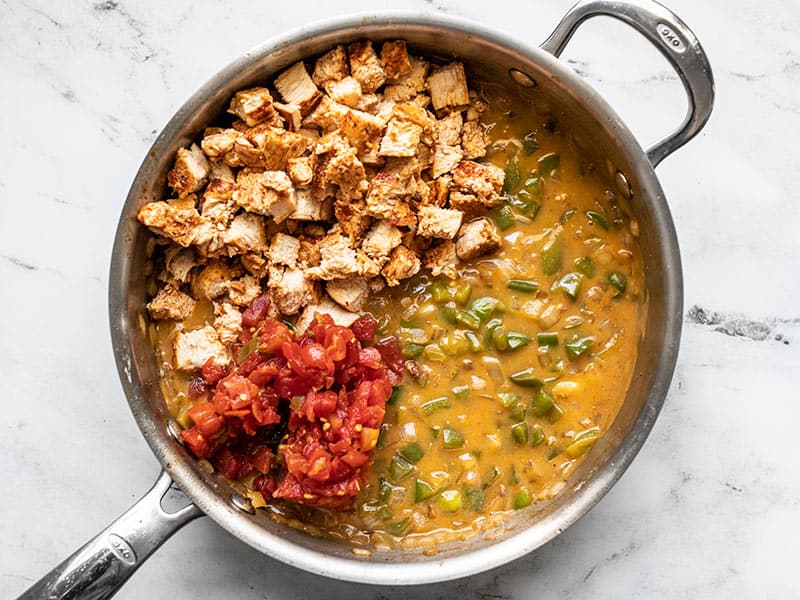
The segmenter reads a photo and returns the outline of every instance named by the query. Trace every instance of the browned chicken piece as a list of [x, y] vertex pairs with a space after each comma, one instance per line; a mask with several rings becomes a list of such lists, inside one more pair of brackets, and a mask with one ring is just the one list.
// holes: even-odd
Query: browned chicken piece
[[384, 135], [381, 141], [378, 154], [381, 156], [396, 157], [410, 157], [414, 156], [419, 145], [422, 132], [422, 127], [414, 123], [407, 121], [394, 118], [389, 121]]
[[174, 165], [167, 175], [168, 183], [179, 197], [199, 191], [206, 182], [210, 168], [209, 163], [202, 151], [195, 143], [189, 149], [183, 148], [178, 149]]
[[481, 217], [463, 225], [459, 231], [456, 241], [456, 254], [462, 260], [467, 261], [477, 257], [492, 253], [499, 249], [502, 244], [502, 240], [494, 225], [490, 222], [488, 218]]
[[421, 206], [418, 211], [418, 223], [416, 233], [421, 236], [427, 237], [451, 239], [455, 237], [458, 232], [462, 222], [463, 217], [463, 213], [457, 210], [448, 209], [431, 206]]
[[434, 144], [434, 135], [438, 127], [436, 119], [424, 108], [413, 102], [397, 102], [392, 105], [391, 117], [411, 122], [421, 127], [423, 131], [422, 141], [428, 144]]
[[228, 112], [237, 116], [245, 122], [248, 127], [252, 127], [262, 122], [269, 122], [275, 124], [279, 123], [280, 120], [273, 105], [273, 99], [268, 89], [263, 87], [257, 87], [236, 92], [231, 100]]
[[438, 178], [443, 175], [452, 171], [462, 160], [463, 156], [463, 152], [460, 146], [452, 146], [444, 144], [436, 144], [434, 148], [431, 167], [431, 177]]
[[245, 213], [240, 213], [234, 218], [229, 227], [223, 234], [223, 241], [230, 251], [229, 254], [233, 255], [251, 252], [258, 252], [263, 251], [266, 246], [266, 229], [264, 218], [257, 214]]
[[340, 191], [334, 204], [334, 217], [342, 233], [349, 237], [354, 246], [356, 246], [368, 229], [372, 220], [365, 212], [365, 201], [361, 199], [355, 199]]
[[299, 131], [302, 125], [302, 115], [300, 107], [295, 104], [287, 104], [275, 102], [273, 105], [276, 111], [284, 121], [288, 130], [294, 132]]
[[299, 268], [287, 268], [271, 266], [269, 270], [268, 288], [270, 297], [280, 313], [287, 315], [297, 314], [302, 307], [315, 302], [318, 297], [317, 285]]
[[477, 92], [471, 90], [469, 94], [470, 98], [470, 104], [467, 108], [465, 115], [466, 121], [477, 121], [483, 113], [488, 107], [487, 103], [479, 97]]
[[241, 267], [236, 268], [232, 267], [222, 260], [213, 260], [194, 275], [191, 282], [192, 291], [196, 298], [207, 300], [213, 300], [226, 293], [230, 286], [231, 281], [241, 274]]
[[207, 134], [201, 141], [201, 147], [204, 153], [211, 159], [219, 159], [229, 167], [244, 167], [263, 168], [265, 164], [264, 154], [250, 142], [244, 134], [234, 129], [227, 129]]
[[261, 295], [261, 287], [257, 278], [252, 275], [245, 275], [231, 282], [228, 291], [228, 296], [231, 303], [237, 306], [245, 307], [252, 303], [257, 297]]
[[313, 83], [322, 88], [327, 81], [338, 81], [350, 75], [348, 63], [347, 55], [343, 46], [339, 45], [325, 54], [316, 61], [312, 77]]
[[363, 239], [361, 247], [364, 252], [371, 258], [381, 264], [386, 263], [393, 249], [399, 246], [402, 240], [402, 235], [401, 231], [387, 220], [381, 220], [374, 223]]
[[427, 82], [427, 87], [430, 93], [431, 102], [435, 111], [445, 108], [455, 108], [467, 106], [470, 101], [464, 67], [462, 63], [454, 62], [438, 69], [429, 75]]
[[362, 198], [368, 187], [365, 168], [358, 158], [356, 149], [348, 145], [342, 144], [336, 147], [335, 153], [328, 160], [325, 170], [325, 176], [328, 181], [338, 186], [342, 192], [347, 198], [354, 199]]
[[304, 333], [314, 320], [317, 314], [328, 315], [332, 318], [335, 324], [345, 327], [349, 327], [360, 316], [356, 313], [353, 313], [343, 308], [334, 302], [325, 294], [319, 302], [312, 305], [306, 306], [296, 323], [296, 329], [299, 335]]
[[405, 41], [401, 40], [384, 42], [381, 49], [381, 64], [388, 79], [394, 80], [411, 72], [412, 68]]
[[398, 286], [401, 280], [409, 278], [418, 273], [421, 267], [421, 263], [417, 254], [405, 246], [401, 245], [393, 250], [388, 262], [384, 266], [381, 271], [388, 286]]
[[327, 282], [326, 286], [326, 290], [329, 296], [336, 302], [346, 309], [353, 312], [360, 312], [370, 293], [370, 288], [365, 278], [361, 277], [335, 280]]
[[300, 156], [302, 157], [290, 158], [287, 162], [287, 172], [294, 185], [298, 187], [305, 187], [311, 184], [313, 177], [313, 156]]
[[193, 268], [198, 265], [196, 258], [195, 252], [193, 248], [182, 248], [176, 245], [171, 245], [165, 252], [165, 266], [168, 273], [172, 280], [180, 284], [186, 283]]
[[[196, 209], [185, 204], [177, 204], [173, 202], [158, 201], [146, 204], [140, 209], [137, 215], [137, 219], [156, 233], [168, 238], [184, 248], [196, 243], [199, 239], [207, 237], [207, 232], [211, 226], [209, 221], [198, 213]], [[187, 196], [186, 199], [191, 200], [193, 196]]]
[[333, 213], [333, 204], [331, 200], [317, 200], [310, 189], [305, 188], [295, 189], [295, 198], [296, 206], [295, 210], [289, 217], [290, 220], [301, 221], [322, 221], [330, 219]]
[[263, 254], [254, 252], [241, 255], [240, 257], [240, 261], [243, 267], [251, 274], [259, 279], [265, 277], [268, 271], [269, 261]]
[[298, 106], [302, 114], [307, 114], [319, 99], [321, 95], [317, 87], [309, 75], [304, 64], [301, 60], [281, 73], [274, 81], [274, 86], [286, 104], [294, 104]]
[[296, 267], [300, 249], [300, 240], [293, 236], [278, 232], [272, 238], [269, 249], [268, 256], [272, 264], [286, 266], [292, 268]]
[[406, 74], [398, 78], [384, 88], [384, 96], [385, 100], [402, 101], [409, 100], [425, 90], [426, 80], [429, 68], [429, 63], [420, 59], [410, 58], [411, 70]]
[[454, 112], [438, 121], [438, 136], [437, 143], [452, 146], [456, 146], [460, 144], [463, 124], [463, 118], [460, 112]]
[[409, 196], [417, 189], [412, 180], [402, 180], [397, 176], [385, 171], [380, 171], [372, 179], [369, 184], [369, 188], [366, 199], [366, 212], [371, 216], [382, 219], [388, 219], [394, 226], [410, 226], [416, 224], [416, 218], [408, 203]]
[[180, 331], [176, 333], [173, 343], [173, 365], [177, 370], [186, 371], [194, 371], [200, 369], [210, 359], [222, 366], [229, 364], [231, 360], [229, 353], [225, 347], [220, 341], [216, 331], [211, 325], [207, 325], [202, 328], [192, 331]]
[[252, 172], [240, 174], [237, 180], [237, 186], [233, 196], [235, 202], [245, 210], [272, 217], [276, 223], [280, 223], [293, 213], [296, 207], [294, 188], [291, 181], [284, 171], [265, 171], [263, 172]]
[[424, 264], [425, 268], [429, 270], [433, 276], [444, 275], [451, 279], [457, 279], [457, 265], [459, 261], [456, 251], [456, 244], [450, 240], [445, 240], [437, 245], [430, 248], [425, 254]]
[[303, 124], [305, 126], [319, 127], [325, 131], [333, 131], [339, 128], [344, 118], [351, 109], [347, 106], [336, 102], [332, 100], [327, 96], [324, 95], [314, 110], [305, 117]]
[[214, 302], [213, 306], [215, 318], [212, 325], [215, 330], [220, 341], [224, 344], [232, 344], [237, 341], [242, 329], [242, 314], [239, 309], [234, 306], [229, 302]]
[[307, 272], [311, 277], [326, 280], [340, 279], [355, 276], [373, 276], [377, 274], [378, 268], [365, 253], [359, 252], [352, 248], [348, 237], [337, 232], [329, 234], [320, 239], [317, 243], [320, 254], [320, 266], [308, 269]]
[[357, 108], [360, 100], [363, 94], [360, 84], [355, 78], [349, 76], [337, 81], [329, 81], [325, 83], [324, 88], [329, 97], [334, 101], [352, 108]]
[[188, 318], [192, 313], [195, 307], [195, 300], [190, 296], [168, 284], [159, 290], [158, 294], [146, 305], [151, 318], [158, 320], [170, 319], [173, 320], [182, 320]]
[[469, 159], [480, 158], [486, 156], [489, 139], [483, 126], [478, 121], [469, 121], [464, 123], [461, 138], [461, 145], [464, 152], [464, 158]]
[[375, 52], [371, 42], [368, 40], [360, 40], [349, 45], [348, 49], [350, 69], [352, 76], [360, 83], [362, 90], [366, 93], [374, 92], [383, 85], [386, 79], [386, 75]]
[[341, 120], [338, 125], [342, 132], [347, 138], [350, 144], [360, 151], [363, 151], [371, 147], [377, 147], [386, 124], [378, 117], [365, 112], [353, 109], [349, 109], [347, 113]]
[[450, 207], [467, 212], [476, 212], [486, 208], [490, 208], [498, 205], [503, 201], [499, 193], [502, 189], [505, 178], [504, 170], [490, 164], [483, 164], [465, 160], [460, 163], [452, 172], [453, 180], [452, 190], [450, 194]]
[[305, 136], [267, 125], [260, 125], [249, 130], [244, 134], [250, 143], [263, 153], [263, 166], [269, 170], [281, 170], [286, 168], [288, 159], [302, 155], [308, 147], [309, 141]]
[[439, 207], [444, 207], [448, 201], [452, 179], [449, 175], [442, 175], [429, 182], [429, 188], [430, 192], [429, 199], [429, 204]]

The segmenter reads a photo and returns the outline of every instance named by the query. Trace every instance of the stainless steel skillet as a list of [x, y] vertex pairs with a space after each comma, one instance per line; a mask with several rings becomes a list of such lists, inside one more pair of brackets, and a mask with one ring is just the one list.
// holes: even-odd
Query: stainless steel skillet
[[[152, 552], [187, 522], [204, 514], [257, 550], [302, 569], [338, 579], [386, 585], [418, 584], [464, 577], [501, 565], [532, 551], [557, 536], [596, 504], [628, 467], [646, 439], [667, 394], [677, 356], [682, 320], [683, 289], [679, 249], [669, 208], [653, 168], [700, 131], [710, 115], [715, 90], [709, 63], [694, 35], [678, 17], [653, 0], [598, 0], [577, 3], [540, 47], [533, 47], [485, 26], [443, 15], [397, 12], [343, 18], [303, 28], [252, 50], [218, 73], [183, 105], [158, 137], [135, 178], [120, 217], [111, 264], [109, 298], [111, 332], [120, 377], [132, 411], [143, 434], [164, 469], [156, 484], [137, 504], [23, 594], [23, 598], [110, 598]], [[618, 193], [627, 198], [639, 226], [648, 301], [647, 319], [630, 390], [614, 425], [570, 478], [560, 496], [514, 515], [500, 531], [464, 542], [444, 544], [434, 557], [410, 550], [374, 553], [369, 558], [352, 555], [350, 546], [310, 536], [272, 521], [263, 511], [256, 511], [215, 475], [205, 472], [178, 442], [158, 384], [158, 370], [148, 338], [145, 308], [145, 245], [149, 234], [134, 219], [141, 204], [164, 197], [165, 178], [177, 148], [186, 145], [222, 112], [234, 91], [262, 81], [299, 59], [312, 57], [337, 44], [359, 39], [404, 39], [417, 54], [461, 57], [476, 77], [515, 87], [539, 109], [551, 111], [573, 136], [573, 141], [615, 180]], [[600, 15], [613, 16], [637, 30], [659, 49], [679, 74], [689, 98], [689, 110], [679, 127], [654, 146], [644, 151], [619, 117], [597, 93], [557, 58], [577, 28], [587, 19]], [[184, 492], [190, 504], [175, 512], [166, 512], [161, 500], [170, 488]]]

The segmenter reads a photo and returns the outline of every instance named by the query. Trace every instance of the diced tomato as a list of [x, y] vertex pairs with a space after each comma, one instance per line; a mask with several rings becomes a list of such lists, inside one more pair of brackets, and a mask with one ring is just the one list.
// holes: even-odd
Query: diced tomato
[[288, 343], [293, 341], [294, 337], [290, 329], [283, 323], [273, 320], [269, 320], [261, 324], [261, 332], [259, 335], [259, 351], [263, 353], [274, 355], [279, 353], [284, 343]]
[[189, 382], [187, 393], [188, 398], [191, 400], [196, 400], [208, 392], [209, 387], [205, 380], [201, 377], [192, 377]]
[[353, 322], [351, 328], [356, 338], [360, 341], [371, 341], [374, 339], [378, 325], [378, 323], [376, 319], [370, 315], [363, 315]]
[[201, 369], [201, 374], [206, 383], [212, 386], [217, 384], [220, 379], [226, 374], [226, 367], [217, 364], [212, 357], [205, 363]]
[[385, 363], [394, 371], [401, 374], [403, 371], [404, 360], [398, 339], [393, 336], [382, 339], [375, 344], [375, 348], [379, 351]]
[[195, 455], [200, 458], [206, 458], [209, 454], [209, 445], [207, 440], [196, 427], [192, 427], [181, 432], [181, 437], [186, 444]]
[[251, 461], [254, 468], [262, 474], [268, 474], [275, 460], [275, 456], [269, 448], [263, 446], [256, 449], [252, 456]]
[[267, 314], [270, 304], [270, 300], [265, 294], [256, 298], [242, 314], [242, 325], [246, 328], [255, 327]]
[[221, 429], [224, 423], [223, 419], [220, 418], [211, 402], [205, 402], [188, 409], [187, 414], [192, 420], [196, 429], [205, 437], [210, 438], [217, 434]]
[[217, 453], [214, 458], [214, 463], [217, 469], [228, 479], [235, 480], [245, 476], [251, 472], [253, 468], [246, 456], [240, 453], [232, 451], [223, 446]]

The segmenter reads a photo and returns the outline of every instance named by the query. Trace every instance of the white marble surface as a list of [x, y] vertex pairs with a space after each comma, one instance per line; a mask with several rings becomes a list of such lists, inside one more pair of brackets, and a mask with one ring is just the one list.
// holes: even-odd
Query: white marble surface
[[[300, 572], [250, 550], [206, 518], [193, 523], [166, 544], [127, 584], [119, 598], [414, 598], [798, 598], [797, 558], [800, 553], [800, 469], [796, 460], [800, 402], [797, 379], [800, 356], [799, 202], [800, 166], [800, 6], [797, 2], [672, 0], [668, 3], [696, 32], [710, 56], [717, 80], [717, 105], [709, 125], [699, 137], [657, 169], [673, 210], [684, 257], [687, 310], [695, 305], [714, 313], [711, 325], [687, 317], [676, 377], [662, 414], [640, 456], [619, 483], [591, 513], [550, 545], [505, 567], [461, 581], [412, 589], [386, 589], [335, 582]], [[153, 139], [179, 105], [215, 71], [257, 43], [306, 21], [363, 9], [368, 4], [345, 0], [284, 3], [235, 0], [222, 2], [156, 1], [61, 2], [0, 0], [0, 202], [0, 355], [3, 414], [0, 439], [0, 597], [14, 597], [133, 502], [151, 483], [159, 468], [130, 416], [115, 372], [107, 326], [106, 301], [107, 272], [116, 221], [132, 177]], [[684, 105], [680, 86], [659, 55], [620, 24], [601, 19], [584, 26], [565, 57], [608, 97], [643, 142], [651, 142], [679, 121]], [[416, 0], [404, 6], [476, 18], [533, 42], [542, 41], [572, 0], [485, 3], [451, 0]], [[368, 9], [388, 8], [393, 2], [375, 0]]]

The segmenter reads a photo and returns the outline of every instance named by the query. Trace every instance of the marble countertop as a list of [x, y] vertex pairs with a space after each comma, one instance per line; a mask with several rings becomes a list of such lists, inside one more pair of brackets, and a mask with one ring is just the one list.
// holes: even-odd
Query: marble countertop
[[[674, 215], [684, 259], [687, 315], [677, 370], [663, 412], [636, 462], [597, 507], [553, 543], [507, 566], [471, 578], [423, 588], [390, 589], [337, 582], [299, 571], [250, 550], [208, 519], [195, 520], [151, 558], [121, 591], [118, 598], [335, 598], [399, 600], [409, 598], [780, 598], [797, 597], [796, 566], [800, 528], [800, 472], [796, 458], [800, 406], [796, 378], [800, 360], [800, 234], [800, 151], [800, 4], [766, 0], [760, 2], [671, 0], [667, 3], [693, 28], [711, 58], [717, 85], [716, 110], [704, 132], [657, 169]], [[237, 0], [217, 2], [107, 0], [98, 2], [0, 1], [0, 71], [4, 88], [0, 98], [0, 202], [0, 353], [4, 413], [0, 438], [0, 540], [0, 597], [14, 597], [119, 514], [148, 489], [160, 469], [130, 415], [116, 374], [107, 324], [107, 273], [116, 222], [132, 178], [158, 132], [187, 97], [219, 68], [262, 40], [315, 19], [361, 10], [364, 4], [350, 0], [309, 0], [295, 5]], [[679, 81], [656, 51], [619, 23], [597, 18], [581, 29], [563, 57], [607, 97], [646, 146], [680, 121], [685, 105]], [[572, 0], [524, 3], [496, 0], [489, 9], [474, 0], [411, 0], [404, 7], [471, 17], [534, 43], [544, 40]], [[391, 8], [389, 0], [374, 0], [369, 9]]]

